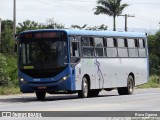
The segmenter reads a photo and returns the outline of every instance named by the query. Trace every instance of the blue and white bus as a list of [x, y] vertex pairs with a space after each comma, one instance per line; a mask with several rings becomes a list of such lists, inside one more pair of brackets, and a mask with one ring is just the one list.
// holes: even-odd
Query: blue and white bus
[[31, 93], [35, 92], [38, 100], [45, 99], [46, 93], [54, 94], [60, 91], [66, 93], [78, 93], [78, 96], [84, 98], [94, 96], [98, 96], [99, 92], [103, 89], [108, 91], [113, 89], [117, 89], [120, 95], [126, 95], [133, 94], [135, 86], [143, 84], [147, 82], [149, 74], [148, 56], [147, 41], [146, 34], [141, 33], [127, 32], [98, 31], [76, 30], [58, 30], [51, 29], [47, 30], [41, 30], [25, 31], [20, 33], [18, 38], [16, 39], [18, 44], [18, 78], [21, 92], [26, 93]]

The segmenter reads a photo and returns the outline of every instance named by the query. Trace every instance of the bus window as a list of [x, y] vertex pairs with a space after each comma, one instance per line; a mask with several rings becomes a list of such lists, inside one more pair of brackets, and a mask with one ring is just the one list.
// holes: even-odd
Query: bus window
[[93, 39], [90, 37], [82, 37], [81, 39], [82, 49], [83, 57], [93, 57], [94, 56], [94, 52]]
[[139, 57], [138, 54], [138, 49], [137, 48], [138, 44], [137, 39], [128, 39], [128, 47], [129, 53], [129, 57]]
[[107, 38], [107, 47], [114, 47], [114, 43], [112, 38]]
[[139, 47], [141, 48], [145, 48], [145, 40], [143, 39], [139, 39]]
[[104, 52], [102, 51], [104, 51], [103, 38], [94, 38], [95, 46], [95, 50], [97, 58], [98, 57], [103, 57], [104, 56]]
[[116, 39], [111, 38], [107, 38], [107, 50], [106, 48], [107, 52], [107, 56], [113, 58], [113, 57], [117, 57], [117, 49], [116, 45], [117, 47], [115, 40]]
[[139, 56], [142, 57], [146, 57], [146, 54], [145, 43], [144, 39], [139, 39]]
[[70, 39], [71, 43], [70, 48], [71, 46], [70, 50], [71, 56], [71, 63], [77, 63], [75, 62], [79, 61], [80, 54], [79, 51], [79, 42], [77, 37], [71, 37]]
[[118, 39], [118, 56], [121, 57], [128, 57], [128, 51], [126, 46], [125, 39]]
[[135, 43], [135, 47], [139, 47], [139, 43], [138, 39], [134, 39]]

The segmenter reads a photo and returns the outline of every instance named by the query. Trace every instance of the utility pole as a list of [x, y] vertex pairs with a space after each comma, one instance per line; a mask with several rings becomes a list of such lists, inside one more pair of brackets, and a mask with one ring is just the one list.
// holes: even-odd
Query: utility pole
[[14, 0], [13, 11], [13, 36], [15, 40], [16, 28], [16, 0]]
[[136, 17], [132, 15], [127, 14], [129, 15], [126, 14], [124, 15], [117, 15], [120, 16], [124, 16], [125, 18], [125, 31], [128, 31], [127, 22], [128, 17]]

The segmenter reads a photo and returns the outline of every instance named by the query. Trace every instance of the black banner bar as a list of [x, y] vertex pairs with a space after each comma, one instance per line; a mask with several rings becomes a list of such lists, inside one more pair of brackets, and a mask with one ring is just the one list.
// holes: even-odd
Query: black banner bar
[[1, 111], [0, 113], [0, 117], [13, 117], [17, 118], [22, 117], [22, 118], [27, 117], [31, 117], [35, 118], [42, 117], [160, 117], [160, 111]]

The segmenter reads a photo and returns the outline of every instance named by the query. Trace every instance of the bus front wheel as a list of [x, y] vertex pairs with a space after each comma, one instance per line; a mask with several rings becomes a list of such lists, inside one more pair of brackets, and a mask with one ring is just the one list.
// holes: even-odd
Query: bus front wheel
[[88, 96], [89, 90], [89, 86], [88, 81], [86, 77], [83, 77], [82, 82], [82, 91], [81, 89], [78, 93], [78, 96], [81, 98], [87, 98]]
[[100, 90], [90, 90], [89, 95], [89, 97], [97, 97], [99, 94]]
[[40, 91], [36, 92], [36, 96], [38, 100], [44, 100], [46, 95], [46, 92], [38, 92]]
[[117, 88], [119, 95], [129, 95], [134, 93], [134, 86], [135, 88], [133, 77], [131, 76], [129, 76], [127, 82], [127, 87]]

